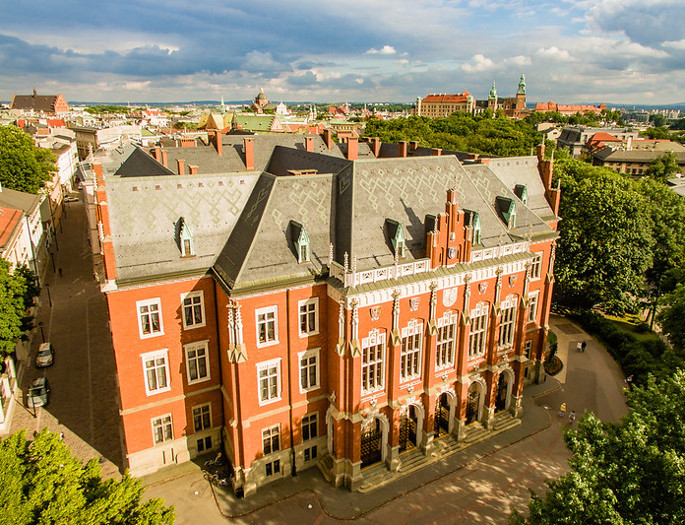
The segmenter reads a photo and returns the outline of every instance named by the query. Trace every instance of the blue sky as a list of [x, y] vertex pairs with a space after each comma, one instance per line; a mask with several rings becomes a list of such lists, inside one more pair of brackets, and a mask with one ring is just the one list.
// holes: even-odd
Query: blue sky
[[270, 100], [353, 101], [411, 101], [430, 92], [469, 92], [483, 99], [495, 79], [500, 96], [514, 95], [520, 74], [526, 74], [529, 101], [638, 103], [651, 104], [685, 102], [685, 0], [463, 0], [294, 0], [237, 2], [230, 0], [118, 0], [111, 2], [76, 0], [4, 0], [0, 28], [0, 100], [10, 100], [13, 94], [28, 94], [35, 87], [41, 94], [63, 93], [68, 100], [154, 102], [212, 99], [252, 99], [262, 87]]

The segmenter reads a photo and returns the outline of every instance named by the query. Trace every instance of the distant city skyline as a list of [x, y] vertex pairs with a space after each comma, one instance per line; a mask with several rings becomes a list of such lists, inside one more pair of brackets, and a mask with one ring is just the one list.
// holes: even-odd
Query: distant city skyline
[[262, 88], [272, 101], [379, 101], [410, 102], [431, 92], [470, 92], [477, 98], [485, 98], [494, 79], [501, 96], [513, 96], [521, 73], [526, 75], [529, 101], [553, 100], [560, 103], [669, 104], [685, 102], [685, 7], [683, 0], [559, 0], [554, 2], [517, 0], [423, 1], [389, 0], [316, 3], [311, 0], [249, 3], [236, 7], [217, 0], [194, 3], [165, 1], [98, 3], [75, 0], [40, 2], [33, 0], [8, 0], [3, 7], [3, 25], [0, 29], [0, 100], [10, 100], [14, 94], [29, 94], [35, 87], [40, 95], [60, 92], [69, 100], [100, 102], [179, 102], [197, 100], [249, 100]]

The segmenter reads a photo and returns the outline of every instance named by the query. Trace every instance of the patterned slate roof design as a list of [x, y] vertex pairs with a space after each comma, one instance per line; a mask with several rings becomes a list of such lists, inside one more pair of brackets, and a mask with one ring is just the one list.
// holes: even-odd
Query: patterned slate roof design
[[174, 173], [162, 165], [140, 148], [136, 147], [131, 154], [117, 170], [114, 174], [123, 177], [137, 177], [143, 175], [149, 176], [160, 175], [170, 175]]
[[[122, 281], [144, 279], [159, 275], [205, 271], [210, 268], [239, 216], [256, 182], [258, 173], [243, 173], [206, 176], [161, 176], [130, 178], [106, 177], [106, 187], [117, 270], [117, 278]], [[175, 227], [180, 217], [184, 217], [192, 231], [196, 256], [183, 259], [175, 239]]]

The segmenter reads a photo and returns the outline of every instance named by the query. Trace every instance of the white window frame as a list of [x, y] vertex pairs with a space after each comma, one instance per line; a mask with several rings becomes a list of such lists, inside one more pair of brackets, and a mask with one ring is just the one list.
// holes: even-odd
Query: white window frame
[[401, 333], [400, 366], [400, 382], [404, 382], [421, 377], [423, 340], [423, 323], [413, 318], [406, 327], [402, 328]]
[[[278, 344], [279, 340], [278, 333], [278, 307], [276, 305], [260, 308], [255, 310], [255, 317], [256, 335], [257, 347], [260, 348], [266, 347]], [[274, 339], [270, 340], [265, 340], [264, 342], [260, 342], [260, 326], [264, 323], [266, 326], [266, 336], [269, 332], [268, 327], [269, 322], [273, 322], [273, 333]], [[266, 316], [269, 314], [273, 314], [273, 319], [271, 320], [266, 319], [260, 322], [259, 317], [262, 315]]]
[[[319, 437], [319, 421], [318, 412], [312, 412], [302, 416], [300, 424], [301, 428], [301, 438], [303, 443], [315, 439]], [[316, 430], [316, 435], [312, 437], [310, 430], [313, 423]], [[304, 433], [305, 425], [309, 432], [309, 437], [305, 439]], [[305, 424], [305, 419], [307, 420]]]
[[[306, 300], [298, 301], [298, 323], [299, 337], [302, 338], [319, 334], [319, 297], [313, 297]], [[302, 327], [303, 315], [305, 318], [305, 322], [309, 328], [308, 316], [313, 312], [314, 316], [314, 326], [312, 330], [308, 331], [302, 331]], [[302, 310], [303, 307], [307, 309], [303, 314]], [[309, 309], [313, 306], [313, 310]]]
[[531, 262], [531, 280], [539, 280], [542, 275], [542, 271], [541, 273], [542, 268], [543, 252], [535, 252], [534, 256]]
[[[372, 330], [367, 337], [362, 339], [361, 374], [361, 391], [363, 395], [383, 390], [385, 386], [385, 366], [386, 344], [386, 334], [377, 330]], [[380, 357], [374, 357], [373, 361], [369, 360], [370, 354], [368, 353], [372, 347], [377, 350], [380, 349]], [[365, 367], [367, 370], [367, 380], [365, 386], [364, 375]], [[369, 369], [371, 373], [369, 376]]]
[[[173, 418], [171, 413], [170, 413], [155, 417], [150, 420], [152, 432], [153, 442], [154, 446], [162, 445], [169, 441], [173, 441], [174, 437], [173, 426]], [[162, 432], [162, 439], [158, 442], [156, 435], [157, 425]], [[164, 430], [167, 426], [170, 430], [170, 437], [165, 437], [165, 433]], [[168, 418], [168, 422], [163, 420]]]
[[529, 306], [527, 322], [530, 323], [535, 323], [537, 320], [537, 316], [539, 305], [539, 295], [540, 295], [539, 291], [529, 293]]
[[[470, 313], [470, 325], [468, 351], [468, 358], [470, 359], [482, 356], [485, 352], [487, 336], [488, 314], [488, 305], [485, 303], [479, 303]], [[474, 330], [476, 324], [478, 329]]]
[[[183, 325], [184, 329], [187, 330], [198, 328], [206, 326], [204, 295], [203, 291], [195, 291], [181, 295], [181, 301]], [[187, 307], [185, 303], [186, 300], [194, 301], [197, 297], [200, 299], [199, 303], [201, 314], [201, 322], [188, 324], [186, 318], [186, 309]], [[190, 304], [191, 313], [194, 313], [194, 304]]]
[[[212, 428], [212, 422], [211, 403], [205, 403], [203, 404], [192, 406], [193, 426], [194, 433], [199, 433]], [[202, 424], [200, 430], [196, 429], [195, 420], [196, 416], [195, 411], [197, 410], [201, 412], [199, 414]], [[209, 417], [209, 424], [205, 427], [204, 422], [205, 409], [206, 409], [206, 413]]]
[[[299, 386], [300, 393], [310, 392], [320, 388], [320, 348], [316, 348], [298, 353]], [[315, 377], [315, 384], [302, 385], [302, 360], [307, 359], [308, 361], [306, 365], [308, 369], [312, 366], [309, 360], [314, 357]], [[309, 384], [309, 374], [307, 374], [307, 380]]]
[[[455, 360], [455, 350], [458, 332], [458, 316], [447, 310], [443, 316], [437, 320], [438, 331], [436, 341], [436, 353], [435, 370], [437, 371], [446, 369], [454, 366]], [[441, 354], [445, 354], [446, 358], [442, 363], [439, 362]], [[445, 337], [449, 332], [451, 328], [452, 332], [450, 339]]]
[[[262, 453], [267, 456], [280, 452], [282, 448], [280, 425], [281, 424], [278, 424], [262, 429]], [[269, 440], [269, 446], [270, 450], [267, 454], [264, 444], [267, 439]], [[278, 447], [275, 451], [273, 445], [275, 436], [277, 440]]]
[[[258, 395], [259, 405], [261, 406], [280, 401], [282, 397], [281, 386], [281, 358], [277, 358], [257, 364]], [[264, 400], [262, 397], [262, 379], [267, 380], [268, 395]], [[269, 370], [271, 367], [276, 369], [275, 375], [267, 375], [266, 377], [262, 378], [261, 373], [264, 370]], [[272, 397], [270, 393], [271, 391], [271, 378], [275, 378], [276, 394]]]
[[516, 329], [517, 319], [517, 305], [516, 296], [510, 295], [505, 301], [501, 303], [501, 319], [499, 329], [498, 345], [501, 349], [513, 346]]
[[[143, 376], [146, 394], [148, 396], [157, 394], [171, 390], [169, 368], [168, 349], [162, 349], [152, 352], [141, 354], [141, 358], [143, 371]], [[165, 360], [163, 365], [154, 364], [153, 368], [156, 370], [161, 367], [163, 367], [166, 381], [166, 386], [162, 387], [158, 387], [151, 389], [148, 380], [148, 370], [146, 361], [151, 361], [155, 362], [162, 357]], [[156, 381], [158, 376], [155, 372]]]
[[[184, 345], [184, 351], [186, 363], [187, 380], [189, 385], [203, 382], [211, 379], [210, 359], [209, 358], [208, 340], [195, 342]], [[195, 380], [191, 378], [191, 358], [189, 353], [194, 350], [196, 354], [193, 360], [198, 361], [197, 351], [202, 349], [204, 353], [206, 376], [199, 376], [199, 367], [197, 367], [198, 372], [198, 376]]]
[[[163, 317], [162, 315], [161, 298], [154, 298], [152, 299], [142, 300], [136, 302], [136, 312], [138, 321], [140, 338], [145, 339], [162, 335], [164, 334]], [[150, 316], [150, 312], [144, 313], [140, 311], [142, 307], [148, 307], [156, 304], [159, 323], [159, 331], [151, 331], [147, 335], [143, 331], [143, 317]], [[152, 328], [152, 324], [150, 321], [150, 325]]]

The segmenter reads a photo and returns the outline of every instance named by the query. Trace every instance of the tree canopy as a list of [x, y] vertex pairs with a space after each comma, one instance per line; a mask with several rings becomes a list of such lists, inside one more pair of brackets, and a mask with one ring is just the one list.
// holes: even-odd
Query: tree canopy
[[504, 156], [530, 155], [532, 149], [541, 142], [542, 136], [531, 123], [521, 120], [514, 120], [501, 115], [493, 117], [492, 112], [485, 112], [480, 115], [473, 116], [466, 113], [455, 113], [446, 118], [430, 119], [426, 117], [413, 117], [388, 120], [369, 119], [365, 131], [366, 137], [378, 137], [381, 141], [393, 143], [400, 141], [419, 141], [419, 146], [491, 155]]
[[663, 182], [681, 172], [681, 169], [678, 163], [678, 156], [673, 152], [667, 152], [652, 161], [649, 166], [645, 171], [644, 174], [649, 177]]
[[32, 442], [27, 440], [25, 431], [18, 432], [0, 441], [0, 509], [0, 525], [24, 525], [56, 523], [72, 524], [151, 525], [171, 524], [174, 520], [173, 507], [165, 507], [160, 499], [154, 499], [141, 503], [143, 489], [140, 482], [126, 473], [120, 481], [112, 479], [102, 480], [97, 460], [92, 460], [84, 466], [55, 434], [43, 429]]
[[663, 332], [667, 334], [670, 342], [676, 349], [685, 350], [685, 283], [680, 283], [673, 292], [669, 293], [665, 298], [666, 306], [659, 314], [658, 318]]
[[20, 129], [14, 126], [0, 126], [0, 182], [3, 187], [34, 194], [38, 193], [39, 189], [44, 186], [46, 181], [52, 180], [52, 173], [56, 170], [54, 156], [50, 150], [35, 147], [32, 138]]
[[685, 372], [678, 370], [672, 377], [658, 381], [651, 376], [644, 387], [637, 387], [627, 394], [631, 412], [618, 424], [604, 423], [592, 414], [585, 415], [579, 422], [577, 430], [565, 430], [564, 439], [573, 456], [569, 461], [570, 471], [559, 479], [548, 483], [549, 491], [542, 497], [532, 493], [528, 518], [514, 511], [509, 522], [516, 525], [599, 524], [643, 525], [650, 524], [677, 524], [685, 522], [685, 437], [682, 429], [685, 418]]
[[0, 258], [0, 357], [14, 352], [17, 340], [22, 337], [27, 327], [26, 311], [33, 301], [33, 297], [37, 296], [37, 288], [32, 272], [27, 269], [19, 269], [12, 274], [10, 272], [10, 264], [5, 260]]

